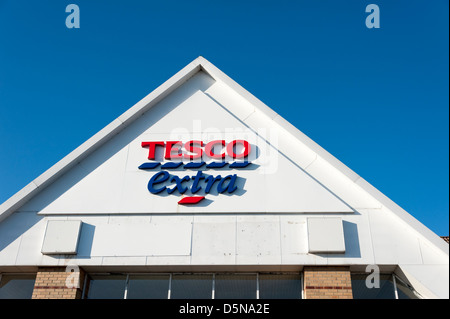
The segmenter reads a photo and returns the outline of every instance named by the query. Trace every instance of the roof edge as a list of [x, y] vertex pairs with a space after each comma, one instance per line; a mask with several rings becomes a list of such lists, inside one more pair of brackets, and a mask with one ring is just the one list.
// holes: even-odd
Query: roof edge
[[51, 167], [0, 205], [0, 222], [22, 206], [54, 180], [58, 178], [94, 151], [100, 147], [114, 136], [120, 132], [136, 119], [188, 80], [194, 75], [201, 70], [201, 63], [206, 59], [198, 57], [130, 108], [82, 144]]

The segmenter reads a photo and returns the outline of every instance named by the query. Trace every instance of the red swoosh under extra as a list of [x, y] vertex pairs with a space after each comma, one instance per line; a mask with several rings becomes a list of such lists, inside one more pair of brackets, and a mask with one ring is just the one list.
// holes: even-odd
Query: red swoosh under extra
[[202, 196], [192, 196], [190, 197], [185, 197], [181, 199], [178, 203], [179, 204], [196, 204], [203, 200], [206, 197]]

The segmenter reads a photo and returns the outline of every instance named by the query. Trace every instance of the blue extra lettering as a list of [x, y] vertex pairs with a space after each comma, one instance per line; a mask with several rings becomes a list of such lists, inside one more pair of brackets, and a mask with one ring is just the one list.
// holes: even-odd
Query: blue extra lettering
[[[148, 184], [148, 190], [153, 194], [158, 194], [165, 190], [166, 188], [166, 186], [164, 186], [160, 188], [154, 188], [154, 185], [157, 184], [163, 183], [169, 179], [170, 175], [168, 172], [164, 171], [161, 171], [153, 175]], [[159, 177], [162, 176], [162, 178]]]
[[[219, 183], [217, 187], [217, 189], [219, 193], [223, 193], [226, 191], [229, 193], [233, 193], [237, 188], [237, 186], [235, 185], [237, 177], [237, 175], [235, 174], [233, 175], [229, 175], [223, 178]], [[229, 180], [229, 182], [227, 186], [225, 188], [223, 185], [226, 180]]]
[[171, 182], [175, 181], [176, 185], [176, 186], [171, 189], [168, 188], [167, 190], [169, 194], [172, 194], [176, 189], [178, 190], [180, 194], [184, 194], [187, 190], [189, 188], [182, 186], [182, 182], [185, 181], [189, 181], [191, 177], [187, 176], [186, 176], [181, 179], [177, 176], [172, 176], [170, 180], [170, 182]]
[[205, 176], [203, 176], [202, 171], [198, 171], [196, 175], [192, 177], [194, 181], [192, 186], [191, 189], [191, 193], [194, 194], [198, 192], [198, 191], [202, 189], [202, 187], [198, 185], [200, 180], [205, 179]]
[[[206, 176], [199, 170], [195, 176], [185, 176], [181, 178], [175, 175], [171, 175], [166, 171], [160, 171], [152, 176], [148, 184], [148, 190], [153, 194], [158, 194], [166, 190], [168, 194], [172, 194], [177, 190], [180, 194], [184, 194], [189, 188], [184, 182], [189, 182], [192, 178], [192, 185], [190, 185], [190, 191], [193, 195], [203, 189], [203, 186], [199, 185], [202, 179], [207, 186], [204, 186], [204, 193], [207, 194], [211, 192], [212, 187], [216, 184], [218, 193], [224, 193], [226, 192], [231, 194], [237, 190], [236, 182], [237, 180], [237, 174], [229, 175], [222, 178], [221, 175], [213, 176], [212, 175]], [[172, 187], [168, 187], [164, 185], [158, 185], [166, 182], [176, 184]]]
[[221, 180], [221, 175], [219, 175], [215, 177], [213, 176], [208, 176], [205, 180], [207, 183], [207, 185], [205, 189], [205, 193], [209, 193], [214, 183], [215, 182]]

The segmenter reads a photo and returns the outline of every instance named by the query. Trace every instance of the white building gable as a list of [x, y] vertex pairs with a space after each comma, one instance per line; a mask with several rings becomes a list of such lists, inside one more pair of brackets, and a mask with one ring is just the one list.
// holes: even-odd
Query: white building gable
[[[219, 269], [239, 269], [247, 266], [253, 269], [284, 270], [300, 269], [306, 265], [349, 265], [360, 272], [367, 265], [377, 265], [383, 270], [397, 272], [425, 297], [448, 298], [448, 245], [427, 228], [220, 71], [204, 58], [199, 57], [85, 143], [0, 206], [0, 269], [23, 269], [39, 266], [63, 266], [74, 263], [87, 269], [131, 267], [135, 269], [169, 269], [194, 270], [215, 267]], [[181, 160], [164, 158], [165, 147], [157, 145], [154, 159], [149, 159], [149, 148], [141, 143], [149, 142], [192, 141], [223, 141], [227, 143], [245, 140], [251, 145], [248, 158], [232, 158], [227, 149], [216, 146], [213, 153], [226, 153], [225, 159], [210, 158], [203, 145], [203, 156], [195, 161], [183, 157], [181, 167], [164, 169], [165, 164], [176, 163]], [[73, 253], [73, 239], [69, 252], [52, 254], [42, 250], [46, 238], [47, 223], [54, 220], [83, 222], [79, 230], [77, 224], [66, 223], [64, 227], [78, 233], [77, 250]], [[184, 180], [178, 187], [188, 189], [182, 194], [177, 190], [170, 194], [167, 190], [176, 187], [177, 182], [154, 182], [154, 188], [164, 188], [158, 195], [149, 191], [150, 179], [161, 171]], [[205, 197], [197, 204], [179, 205], [180, 199], [194, 197]], [[194, 193], [195, 175], [202, 173], [203, 179], [197, 181], [201, 189]], [[221, 175], [206, 192], [208, 176], [212, 179]], [[144, 169], [138, 167], [145, 163], [152, 163], [157, 167]], [[211, 163], [227, 163], [221, 168], [207, 167]], [[220, 192], [219, 183], [227, 176], [231, 176], [222, 186], [224, 191]], [[201, 167], [191, 168], [186, 164], [204, 162]], [[247, 163], [245, 167], [233, 168], [232, 163]], [[242, 144], [237, 143], [236, 155], [243, 151]]]

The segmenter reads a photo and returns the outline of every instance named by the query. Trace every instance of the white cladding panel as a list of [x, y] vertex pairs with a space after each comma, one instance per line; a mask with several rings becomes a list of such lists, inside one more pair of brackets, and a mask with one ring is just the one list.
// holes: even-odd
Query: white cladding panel
[[308, 233], [309, 253], [345, 253], [345, 245], [343, 228], [342, 219], [338, 217], [333, 218], [330, 217], [326, 218], [308, 218]]
[[47, 225], [41, 251], [44, 254], [77, 254], [77, 249], [78, 241], [82, 223], [81, 221], [71, 220], [72, 221], [64, 220], [48, 220]]
[[129, 256], [190, 255], [190, 243], [192, 223], [143, 223], [141, 224], [103, 224], [96, 227], [92, 244], [91, 256]]

